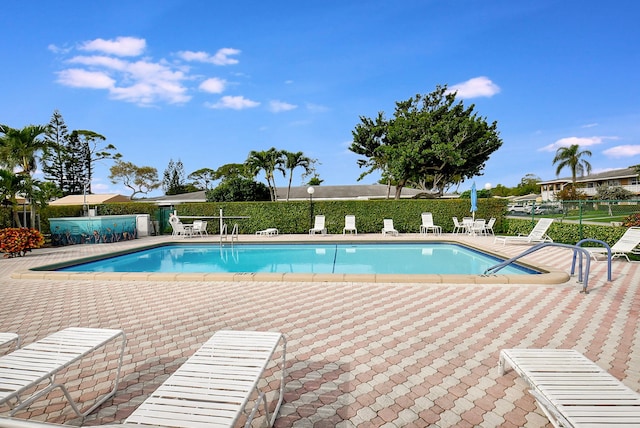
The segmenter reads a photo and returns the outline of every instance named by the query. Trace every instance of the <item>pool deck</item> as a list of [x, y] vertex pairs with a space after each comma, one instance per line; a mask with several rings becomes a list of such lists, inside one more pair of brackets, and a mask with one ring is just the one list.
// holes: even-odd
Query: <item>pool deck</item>
[[[318, 278], [310, 282], [290, 278], [273, 282], [254, 277], [249, 280], [195, 280], [185, 277], [161, 281], [148, 278], [125, 279], [29, 277], [24, 274], [29, 268], [168, 241], [171, 237], [152, 237], [114, 244], [93, 244], [35, 250], [22, 258], [0, 259], [0, 331], [18, 332], [26, 344], [67, 327], [76, 326], [124, 329], [128, 337], [122, 383], [116, 395], [84, 420], [84, 426], [123, 421], [149, 393], [216, 331], [223, 329], [271, 330], [283, 332], [288, 339], [287, 378], [284, 401], [275, 427], [546, 427], [551, 425], [527, 391], [527, 385], [512, 371], [500, 377], [497, 366], [499, 350], [506, 348], [571, 348], [580, 351], [634, 390], [640, 392], [640, 263], [613, 261], [613, 282], [606, 282], [607, 262], [591, 262], [590, 293], [585, 295], [575, 277], [560, 283], [546, 283], [406, 282], [370, 282], [354, 279]], [[104, 362], [98, 357], [67, 371], [59, 380], [67, 378], [73, 395], [84, 402], [105, 389], [101, 368]], [[81, 422], [56, 391], [15, 416], [78, 426]], [[569, 273], [573, 253], [565, 248], [548, 247], [526, 257], [525, 262]], [[313, 236], [304, 235], [252, 236], [240, 236], [240, 242], [349, 241], [357, 238], [343, 235]], [[529, 246], [493, 244], [492, 237], [456, 236], [458, 240], [494, 253], [514, 257]], [[409, 234], [391, 237], [358, 234], [357, 241], [422, 241], [425, 235]], [[437, 238], [429, 234], [428, 239], [452, 239], [453, 234]]]

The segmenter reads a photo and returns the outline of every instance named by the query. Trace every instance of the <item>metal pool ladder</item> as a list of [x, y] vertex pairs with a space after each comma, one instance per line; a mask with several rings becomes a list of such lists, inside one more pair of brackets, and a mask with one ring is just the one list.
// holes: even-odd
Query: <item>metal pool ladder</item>
[[[584, 248], [577, 245], [573, 245], [549, 242], [543, 242], [529, 248], [520, 254], [516, 256], [488, 268], [484, 273], [485, 275], [494, 274], [503, 268], [514, 263], [517, 260], [540, 249], [551, 246], [571, 249], [573, 252], [573, 261], [571, 271], [571, 275], [574, 275], [575, 271], [576, 259], [578, 255], [580, 256], [579, 261], [578, 282], [582, 282], [583, 286], [582, 292], [588, 295], [588, 278], [590, 270], [590, 253]], [[611, 256], [609, 251], [608, 258], [608, 281], [611, 281]], [[608, 245], [601, 241], [595, 240], [590, 240], [588, 241], [600, 243], [606, 246]], [[585, 265], [583, 270], [583, 260], [586, 259]], [[587, 240], [582, 240], [579, 244]]]

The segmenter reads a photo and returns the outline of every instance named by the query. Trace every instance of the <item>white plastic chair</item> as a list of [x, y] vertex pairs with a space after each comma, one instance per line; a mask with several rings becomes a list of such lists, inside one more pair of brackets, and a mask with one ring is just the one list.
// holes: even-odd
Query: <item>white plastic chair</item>
[[442, 232], [442, 228], [434, 224], [433, 219], [432, 213], [428, 212], [425, 212], [421, 214], [422, 223], [420, 227], [420, 233], [425, 234], [431, 231], [435, 234], [440, 235]]
[[345, 218], [345, 226], [343, 229], [343, 234], [344, 234], [348, 231], [357, 234], [356, 222], [356, 218], [355, 215], [346, 215]]
[[383, 221], [383, 225], [382, 234], [385, 235], [390, 234], [394, 236], [398, 236], [398, 232], [394, 227], [393, 223], [393, 219], [384, 219]]
[[208, 233], [206, 229], [207, 225], [207, 221], [198, 220], [194, 220], [192, 228], [192, 232], [194, 235], [197, 234], [202, 237], [204, 236], [208, 236]]
[[457, 217], [452, 217], [454, 225], [453, 233], [456, 234], [462, 232], [466, 232], [466, 229], [464, 225], [460, 223]]
[[323, 215], [317, 215], [316, 214], [315, 219], [314, 227], [309, 230], [309, 234], [321, 233], [323, 235], [327, 233], [327, 229], [325, 227], [325, 216]]

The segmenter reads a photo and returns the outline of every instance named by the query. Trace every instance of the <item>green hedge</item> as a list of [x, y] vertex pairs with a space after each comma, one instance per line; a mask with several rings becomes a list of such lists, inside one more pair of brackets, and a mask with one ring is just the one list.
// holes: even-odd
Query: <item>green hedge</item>
[[[434, 223], [441, 226], [444, 232], [451, 232], [453, 228], [452, 216], [456, 216], [460, 219], [465, 216], [469, 216], [470, 201], [462, 199], [449, 200], [428, 199], [420, 200], [313, 201], [313, 215], [324, 214], [328, 233], [342, 233], [345, 215], [351, 214], [356, 216], [356, 225], [359, 233], [379, 233], [383, 225], [383, 219], [390, 218], [394, 220], [394, 226], [400, 233], [415, 233], [419, 231], [422, 212], [432, 212], [434, 219]], [[217, 216], [222, 208], [225, 216], [248, 216], [248, 219], [227, 219], [229, 229], [235, 223], [239, 224], [240, 233], [249, 234], [268, 228], [278, 228], [280, 233], [293, 234], [307, 233], [311, 225], [311, 207], [309, 201], [292, 201], [284, 202], [189, 203], [176, 206], [178, 216]], [[506, 203], [500, 200], [479, 199], [477, 218], [498, 218], [495, 231], [501, 231], [504, 222], [503, 215]], [[219, 233], [218, 220], [211, 220], [208, 225], [208, 232]]]
[[[415, 233], [419, 231], [422, 212], [432, 212], [435, 225], [440, 225], [445, 233], [453, 232], [453, 216], [461, 218], [469, 215], [469, 199], [425, 199], [413, 200], [313, 201], [313, 214], [325, 214], [328, 233], [340, 235], [344, 226], [344, 215], [351, 214], [356, 215], [356, 224], [359, 233], [377, 233], [381, 231], [384, 217], [393, 219], [395, 228], [402, 233]], [[247, 219], [226, 219], [230, 228], [237, 222], [241, 234], [252, 234], [256, 231], [274, 227], [284, 234], [306, 234], [311, 226], [310, 201], [291, 201], [287, 202], [265, 202], [187, 203], [175, 206], [179, 216], [218, 216], [221, 208], [225, 216], [247, 216]], [[574, 244], [585, 237], [602, 240], [611, 245], [621, 237], [627, 228], [584, 224], [556, 222], [549, 227], [548, 235], [557, 243]], [[495, 216], [497, 220], [494, 229], [497, 234], [511, 235], [528, 234], [535, 223], [530, 219], [504, 218], [506, 201], [498, 199], [479, 199], [476, 217], [488, 219]], [[161, 215], [168, 217], [170, 210], [161, 208], [152, 203], [132, 202], [99, 205], [97, 209], [98, 215], [150, 214], [152, 219], [158, 220]], [[49, 233], [49, 217], [76, 217], [82, 215], [82, 206], [50, 206], [42, 211], [42, 233]], [[219, 233], [219, 221], [211, 218], [208, 222], [208, 233]], [[167, 225], [164, 233], [171, 233]]]

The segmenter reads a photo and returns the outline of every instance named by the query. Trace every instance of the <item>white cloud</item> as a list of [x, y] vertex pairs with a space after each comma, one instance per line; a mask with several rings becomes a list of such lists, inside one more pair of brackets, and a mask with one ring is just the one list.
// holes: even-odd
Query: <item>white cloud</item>
[[137, 56], [143, 53], [146, 47], [146, 40], [144, 39], [132, 37], [118, 37], [114, 40], [105, 40], [100, 38], [90, 41], [84, 42], [80, 47], [81, 50], [92, 51], [97, 51], [118, 56]]
[[619, 146], [616, 146], [603, 151], [604, 155], [611, 158], [618, 158], [631, 157], [635, 156], [640, 155], [640, 145], [623, 145]]
[[81, 88], [102, 89], [109, 89], [113, 88], [115, 84], [115, 80], [110, 77], [106, 73], [98, 71], [89, 71], [82, 69], [69, 69], [58, 72], [58, 82], [66, 86]]
[[79, 64], [96, 67], [100, 67], [109, 68], [115, 70], [125, 70], [127, 66], [128, 62], [120, 59], [107, 56], [76, 56], [69, 60], [70, 63]]
[[543, 147], [538, 151], [555, 151], [561, 147], [568, 147], [572, 145], [578, 145], [582, 147], [587, 147], [597, 145], [602, 143], [606, 140], [617, 140], [619, 137], [597, 136], [590, 137], [568, 137], [562, 138], [553, 143]]
[[240, 61], [234, 58], [230, 58], [230, 56], [240, 54], [241, 50], [230, 48], [222, 48], [212, 55], [206, 52], [200, 51], [196, 52], [192, 51], [182, 51], [178, 53], [179, 57], [186, 61], [191, 61], [209, 63], [217, 65], [231, 65], [236, 64]]
[[500, 88], [488, 78], [484, 76], [473, 78], [461, 83], [456, 84], [448, 88], [448, 93], [457, 92], [456, 96], [460, 98], [467, 99], [481, 97], [491, 97], [500, 92]]
[[223, 92], [226, 86], [226, 81], [222, 79], [216, 78], [209, 78], [204, 81], [199, 85], [199, 89], [206, 92], [218, 94]]
[[205, 103], [205, 107], [206, 106], [213, 109], [230, 109], [241, 110], [243, 109], [257, 107], [261, 103], [251, 100], [247, 99], [242, 96], [224, 96], [216, 103]]
[[269, 110], [272, 112], [277, 113], [285, 111], [289, 111], [297, 108], [299, 106], [292, 104], [276, 100], [274, 100], [270, 102]]
[[306, 107], [310, 112], [315, 113], [322, 113], [328, 111], [329, 109], [328, 107], [316, 104], [310, 103], [306, 103]]
[[58, 45], [53, 44], [49, 44], [47, 47], [48, 50], [54, 53], [61, 54], [65, 54], [71, 51], [72, 49], [68, 47], [65, 48], [57, 46]]
[[[144, 39], [132, 37], [119, 37], [110, 40], [98, 39], [85, 42], [75, 48], [76, 54], [69, 53], [66, 60], [67, 68], [57, 72], [57, 82], [63, 85], [77, 88], [98, 89], [106, 89], [112, 99], [139, 104], [145, 106], [161, 103], [178, 104], [185, 103], [191, 100], [190, 91], [200, 90], [205, 92], [217, 94], [224, 92], [228, 84], [225, 80], [218, 78], [208, 78], [203, 81], [201, 77], [191, 72], [191, 66], [184, 61], [196, 61], [221, 65], [234, 64], [239, 61], [231, 56], [241, 53], [238, 49], [226, 48], [220, 49], [213, 55], [203, 52], [184, 51], [178, 54], [179, 61], [168, 62], [164, 59], [155, 60], [149, 57], [131, 58], [144, 52], [147, 43]], [[221, 100], [214, 108], [225, 108], [242, 109], [256, 106], [260, 103], [241, 97], [229, 97]], [[60, 53], [64, 51], [50, 44], [49, 50]], [[94, 54], [77, 54], [77, 50], [97, 52]], [[285, 104], [281, 108], [286, 109]]]
[[590, 124], [586, 124], [581, 127], [583, 128], [590, 128], [597, 127], [598, 125], [598, 123], [588, 123]]
[[71, 59], [70, 62], [77, 63], [99, 69], [106, 69], [111, 72], [117, 72], [117, 81], [111, 74], [104, 70], [67, 69], [58, 73], [58, 82], [66, 86], [81, 87], [93, 89], [108, 89], [112, 98], [144, 105], [149, 105], [161, 101], [173, 104], [185, 103], [192, 98], [186, 94], [188, 89], [181, 83], [188, 78], [181, 70], [174, 70], [162, 62], [153, 63], [145, 60], [130, 62], [115, 58], [103, 56], [79, 56]]

